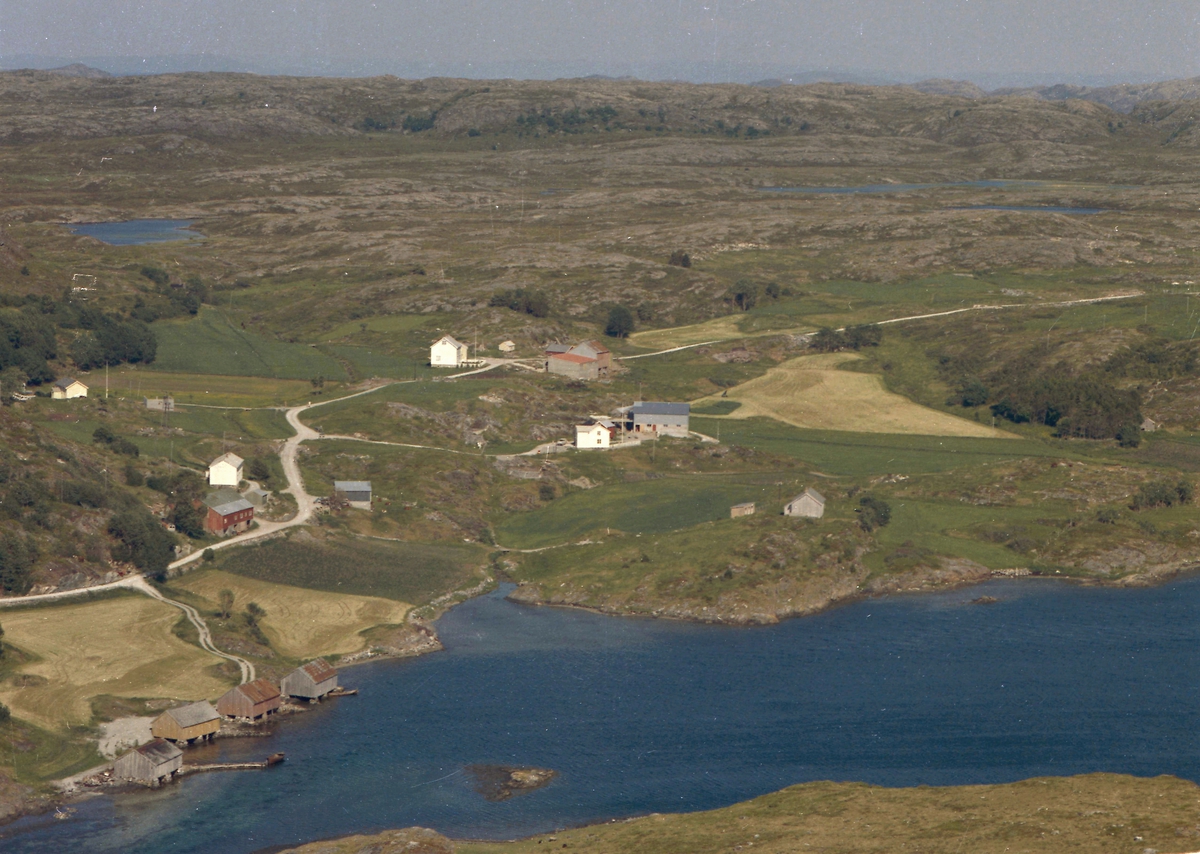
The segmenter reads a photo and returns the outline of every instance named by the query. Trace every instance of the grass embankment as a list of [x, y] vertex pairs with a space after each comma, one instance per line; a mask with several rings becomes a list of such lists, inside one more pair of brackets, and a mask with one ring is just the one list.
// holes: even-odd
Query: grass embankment
[[[586, 854], [632, 854], [652, 851], [658, 854], [712, 854], [742, 850], [789, 854], [812, 851], [893, 854], [904, 851], [938, 854], [1026, 852], [1053, 854], [1138, 854], [1150, 850], [1165, 852], [1193, 851], [1199, 847], [1200, 787], [1172, 776], [1143, 779], [1107, 773], [1067, 778], [1037, 778], [1007, 785], [893, 789], [850, 783], [819, 782], [800, 785], [723, 809], [691, 814], [662, 814], [546, 834], [513, 843], [456, 843], [458, 854], [522, 854], [562, 848]], [[370, 849], [360, 842], [339, 845], [319, 843], [330, 854], [356, 854]], [[317, 846], [296, 849], [306, 854]]]
[[138, 594], [91, 602], [0, 611], [6, 644], [16, 647], [27, 659], [0, 687], [0, 700], [10, 707], [17, 717], [53, 731], [89, 725], [92, 720], [91, 698], [103, 695], [132, 698], [153, 697], [192, 700], [217, 696], [234, 683], [216, 671], [222, 660], [180, 639], [174, 631], [182, 616], [177, 609]]
[[886, 390], [879, 376], [843, 370], [839, 367], [860, 357], [848, 354], [826, 354], [795, 358], [769, 370], [763, 375], [728, 390], [726, 399], [742, 404], [725, 417], [740, 419], [764, 416], [802, 428], [867, 433], [886, 433], [993, 438], [1009, 438], [1012, 434], [915, 404], [907, 398]]
[[341, 536], [318, 539], [304, 532], [289, 538], [218, 552], [217, 568], [244, 578], [333, 593], [388, 599], [398, 603], [425, 604], [436, 597], [476, 582], [480, 578], [479, 569], [485, 562], [485, 555], [481, 548], [464, 545], [410, 543]]
[[220, 571], [204, 570], [183, 576], [172, 583], [172, 589], [181, 589], [201, 598], [207, 611], [215, 611], [218, 607], [220, 591], [229, 590], [234, 594], [233, 611], [241, 611], [252, 601], [265, 610], [266, 615], [258, 621], [273, 650], [291, 659], [309, 659], [319, 656], [354, 653], [363, 649], [367, 642], [362, 633], [376, 626], [401, 624], [411, 606], [401, 601], [354, 595], [344, 592], [333, 593], [268, 582]]

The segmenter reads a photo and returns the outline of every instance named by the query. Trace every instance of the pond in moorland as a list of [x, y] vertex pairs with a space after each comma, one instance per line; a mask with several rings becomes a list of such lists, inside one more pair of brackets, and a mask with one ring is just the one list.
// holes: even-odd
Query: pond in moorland
[[123, 221], [71, 224], [67, 226], [73, 233], [92, 237], [110, 245], [123, 246], [202, 239], [204, 235], [188, 228], [193, 224], [191, 220], [146, 219]]
[[[412, 660], [380, 662], [343, 671], [343, 682], [362, 691], [285, 721], [272, 739], [233, 739], [205, 750], [233, 759], [286, 751], [287, 763], [268, 771], [198, 775], [156, 791], [83, 801], [73, 819], [27, 818], [0, 831], [0, 848], [7, 852], [241, 852], [354, 832], [419, 824], [461, 837], [508, 838], [619, 816], [718, 807], [805, 780], [858, 780], [891, 786], [987, 783], [1097, 771], [1200, 776], [1200, 581], [1193, 577], [1152, 589], [1106, 589], [1037, 581], [999, 581], [960, 591], [869, 600], [770, 627], [738, 628], [608, 617], [580, 611], [521, 607], [492, 594], [455, 607], [438, 622], [447, 651]], [[464, 767], [476, 763], [554, 768], [560, 775], [545, 788], [493, 803], [478, 794]], [[995, 604], [970, 604], [984, 594], [998, 598]]]

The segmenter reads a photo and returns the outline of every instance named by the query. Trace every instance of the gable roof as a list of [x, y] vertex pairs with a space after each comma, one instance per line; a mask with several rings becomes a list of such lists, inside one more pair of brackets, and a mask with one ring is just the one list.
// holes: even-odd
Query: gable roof
[[231, 689], [240, 693], [256, 705], [270, 700], [280, 696], [280, 689], [268, 679], [264, 677]]
[[227, 452], [213, 460], [210, 464], [209, 469], [220, 463], [224, 462], [229, 464], [235, 468], [241, 468], [244, 463], [244, 459], [231, 452]]
[[133, 749], [156, 765], [166, 763], [182, 756], [182, 750], [175, 745], [163, 739], [155, 739], [145, 744]]
[[337, 675], [337, 671], [323, 659], [318, 659], [301, 666], [297, 669], [304, 671], [314, 682], [319, 683]]
[[86, 388], [87, 385], [73, 378], [65, 377], [58, 380], [54, 383], [55, 387], [65, 390], [75, 383], [78, 383]]
[[789, 504], [798, 501], [806, 496], [811, 498], [823, 506], [826, 502], [826, 498], [810, 486], [794, 498], [792, 500]]
[[575, 364], [587, 364], [596, 362], [596, 359], [572, 353], [554, 353], [549, 356], [550, 359], [569, 362]]
[[252, 509], [255, 506], [245, 499], [240, 497], [235, 500], [224, 500], [210, 496], [204, 500], [205, 505], [223, 517], [228, 516], [241, 511]]
[[335, 491], [350, 492], [372, 492], [371, 482], [367, 481], [334, 481], [334, 487]]
[[571, 348], [571, 352], [578, 351], [585, 347], [589, 349], [597, 355], [609, 354], [610, 352], [599, 340], [591, 339], [579, 343], [576, 347]]
[[466, 345], [458, 341], [453, 337], [449, 335], [445, 335], [440, 338], [431, 344], [432, 347], [442, 343], [446, 343], [457, 349], [464, 348]]
[[168, 710], [164, 714], [169, 715], [180, 726], [186, 728], [220, 719], [216, 709], [207, 701], [198, 701], [187, 705]]
[[631, 414], [658, 415], [690, 415], [690, 403], [647, 402], [637, 401], [630, 410]]
[[566, 353], [571, 350], [571, 345], [555, 342], [547, 344], [543, 349], [543, 352], [547, 354], [557, 354]]

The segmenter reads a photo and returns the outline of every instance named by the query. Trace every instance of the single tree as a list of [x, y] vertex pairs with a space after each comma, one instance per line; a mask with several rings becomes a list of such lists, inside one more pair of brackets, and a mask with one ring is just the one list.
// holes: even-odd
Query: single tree
[[4, 632], [2, 626], [0, 626], [0, 658], [4, 658], [4, 649], [3, 640]]
[[869, 533], [888, 524], [890, 520], [890, 506], [884, 500], [869, 496], [863, 496], [860, 500], [857, 510], [859, 517], [859, 524], [865, 531]]
[[610, 310], [605, 330], [605, 334], [613, 337], [624, 338], [634, 331], [635, 326], [633, 317], [630, 311], [623, 306], [615, 306]]
[[233, 592], [228, 589], [222, 589], [218, 595], [218, 600], [219, 616], [224, 619], [228, 619], [231, 616], [235, 599]]

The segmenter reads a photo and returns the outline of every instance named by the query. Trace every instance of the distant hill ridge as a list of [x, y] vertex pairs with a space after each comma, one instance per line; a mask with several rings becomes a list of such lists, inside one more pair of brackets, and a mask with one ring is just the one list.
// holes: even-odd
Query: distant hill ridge
[[990, 97], [1023, 96], [1049, 101], [1084, 100], [1101, 104], [1121, 113], [1130, 113], [1141, 104], [1153, 101], [1179, 101], [1200, 99], [1200, 77], [1143, 84], [1123, 84], [1104, 87], [1092, 87], [1068, 84], [1057, 84], [1039, 87], [1009, 87], [987, 91], [975, 84], [967, 81], [936, 79], [921, 81], [908, 87], [923, 93], [980, 99]]

